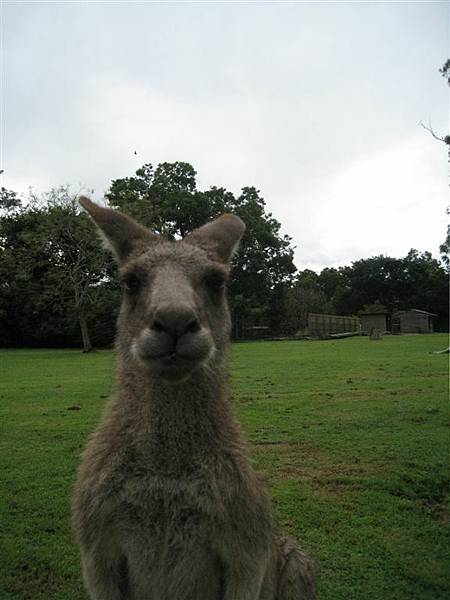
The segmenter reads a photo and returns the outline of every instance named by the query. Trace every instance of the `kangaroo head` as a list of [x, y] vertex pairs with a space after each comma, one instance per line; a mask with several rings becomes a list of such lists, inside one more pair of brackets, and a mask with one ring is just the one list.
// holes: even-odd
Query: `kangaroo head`
[[93, 219], [118, 262], [123, 295], [118, 327], [118, 346], [125, 359], [136, 363], [136, 367], [175, 382], [186, 379], [195, 370], [220, 357], [228, 343], [230, 332], [230, 320], [226, 296], [226, 286], [230, 269], [229, 262], [245, 230], [245, 224], [235, 215], [226, 214], [188, 234], [183, 240], [173, 242], [155, 234], [120, 212], [97, 205], [87, 198], [81, 197], [80, 202]]

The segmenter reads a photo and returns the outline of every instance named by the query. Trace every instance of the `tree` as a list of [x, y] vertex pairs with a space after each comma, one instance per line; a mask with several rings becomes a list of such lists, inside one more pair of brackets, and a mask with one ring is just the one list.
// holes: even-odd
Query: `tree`
[[196, 172], [189, 163], [181, 162], [162, 163], [154, 170], [151, 164], [146, 164], [136, 171], [136, 176], [114, 180], [105, 196], [112, 207], [121, 210], [156, 232], [167, 236], [172, 239], [186, 236], [188, 232], [197, 227], [216, 214], [208, 204], [202, 194], [196, 192]]
[[447, 59], [443, 66], [439, 69], [439, 71], [443, 77], [447, 80], [448, 85], [450, 86], [450, 59]]
[[405, 274], [405, 295], [402, 299], [402, 304], [401, 308], [419, 308], [434, 313], [438, 315], [437, 327], [444, 330], [448, 325], [448, 316], [449, 312], [448, 303], [448, 275], [440, 262], [432, 257], [431, 253], [427, 252], [419, 253], [416, 249], [411, 249], [408, 254], [402, 261]]
[[[441, 257], [448, 270], [450, 266], [449, 252], [450, 250], [450, 225], [447, 225], [446, 237], [444, 241], [440, 246]], [[430, 123], [427, 127], [420, 121], [420, 125], [430, 133], [437, 140], [447, 145], [448, 162], [450, 162], [450, 135], [443, 136], [435, 133]], [[438, 70], [446, 80], [450, 87], [450, 59], [447, 59], [443, 66]], [[450, 214], [450, 207], [447, 207], [447, 215]]]
[[[448, 223], [447, 228], [446, 238], [439, 248], [441, 255], [441, 259], [445, 266], [448, 272], [450, 273], [450, 226]], [[446, 212], [447, 215], [450, 215], [450, 207], [447, 207]]]
[[77, 196], [71, 195], [67, 188], [60, 188], [50, 192], [47, 202], [48, 207], [47, 218], [47, 229], [48, 242], [53, 252], [53, 266], [60, 273], [64, 273], [67, 277], [58, 279], [59, 286], [59, 293], [63, 296], [68, 293], [72, 296], [73, 305], [78, 319], [82, 338], [84, 352], [90, 352], [93, 348], [88, 329], [87, 318], [89, 307], [93, 300], [91, 292], [106, 277], [104, 255], [97, 240], [92, 234], [91, 226], [86, 215], [81, 213], [78, 205]]
[[[45, 337], [52, 337], [59, 323], [59, 318], [62, 308], [61, 301], [52, 306], [54, 281], [50, 274], [51, 256], [48, 248], [41, 238], [41, 226], [44, 218], [42, 210], [31, 204], [18, 210], [4, 212], [0, 220], [0, 278], [1, 292], [0, 296], [2, 324], [2, 343], [32, 344]], [[54, 313], [51, 323], [44, 315], [46, 311]]]
[[301, 280], [297, 280], [292, 287], [288, 289], [286, 294], [283, 324], [283, 332], [291, 334], [304, 330], [307, 326], [309, 313], [322, 313], [327, 312], [326, 307], [326, 296], [315, 286], [306, 286], [302, 285]]
[[[27, 203], [14, 212], [3, 216], [0, 221], [0, 274], [2, 278], [2, 310], [0, 314], [9, 334], [29, 343], [60, 343], [74, 339], [74, 328], [77, 323], [81, 334], [84, 351], [90, 351], [92, 347], [88, 326], [88, 314], [93, 314], [93, 304], [98, 302], [98, 288], [108, 282], [108, 261], [86, 215], [81, 213], [75, 194], [71, 193], [68, 186], [63, 186], [40, 196], [31, 193]], [[17, 327], [16, 323], [20, 323], [19, 332]]]
[[4, 211], [11, 211], [20, 207], [21, 205], [21, 199], [15, 191], [9, 190], [1, 186], [0, 191], [0, 208]]
[[113, 181], [106, 195], [110, 205], [129, 214], [155, 231], [171, 238], [180, 238], [209, 220], [225, 212], [231, 212], [241, 217], [246, 224], [246, 231], [238, 252], [233, 261], [233, 279], [230, 285], [230, 302], [236, 327], [240, 335], [247, 324], [270, 323], [273, 329], [280, 328], [279, 307], [284, 288], [290, 283], [296, 268], [293, 262], [293, 251], [290, 237], [280, 234], [281, 225], [271, 214], [266, 212], [265, 202], [255, 187], [243, 187], [240, 195], [236, 197], [224, 188], [212, 187], [206, 191], [196, 190], [196, 170], [187, 162], [161, 163], [154, 169], [149, 163], [137, 170], [135, 176]]
[[318, 277], [317, 283], [319, 288], [323, 293], [327, 299], [331, 300], [335, 294], [337, 289], [343, 284], [343, 276], [342, 269], [340, 269], [325, 267], [320, 273]]
[[[441, 136], [435, 133], [430, 123], [428, 126], [427, 126], [420, 122], [420, 125], [428, 131], [429, 131], [434, 138], [444, 143], [448, 146], [448, 151], [449, 159], [450, 161], [450, 135]], [[450, 86], [450, 59], [449, 58], [439, 70], [442, 76], [446, 79], [449, 86]]]
[[332, 299], [334, 310], [337, 314], [352, 315], [356, 314], [363, 306], [377, 302], [389, 307], [389, 311], [397, 306], [402, 287], [402, 268], [399, 260], [381, 255], [373, 258], [356, 261], [350, 266], [344, 267], [339, 270], [341, 278], [341, 284]]

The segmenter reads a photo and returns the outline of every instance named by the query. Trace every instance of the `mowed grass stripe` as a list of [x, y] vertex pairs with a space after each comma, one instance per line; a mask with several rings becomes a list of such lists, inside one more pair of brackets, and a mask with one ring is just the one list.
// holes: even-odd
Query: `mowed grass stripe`
[[[446, 335], [388, 336], [378, 342], [363, 338], [318, 342], [273, 342], [233, 344], [231, 362], [231, 388], [236, 414], [248, 439], [255, 467], [264, 473], [273, 495], [276, 516], [281, 526], [300, 539], [317, 561], [322, 599], [441, 599], [450, 597], [448, 461], [448, 356], [431, 354], [448, 346]], [[0, 598], [11, 600], [87, 600], [81, 581], [78, 553], [72, 541], [69, 526], [69, 496], [82, 450], [112, 389], [113, 354], [104, 350], [86, 356], [75, 350], [0, 350], [1, 485], [0, 522], [2, 544], [1, 551]]]

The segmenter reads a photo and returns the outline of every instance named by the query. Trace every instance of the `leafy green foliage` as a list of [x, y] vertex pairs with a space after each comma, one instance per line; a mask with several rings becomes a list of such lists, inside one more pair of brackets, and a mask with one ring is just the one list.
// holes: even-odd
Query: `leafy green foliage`
[[[14, 345], [54, 344], [60, 345], [77, 343], [80, 336], [80, 327], [85, 321], [86, 329], [88, 316], [93, 321], [102, 310], [102, 299], [108, 298], [108, 294], [99, 294], [99, 289], [111, 287], [108, 276], [108, 269], [111, 265], [109, 257], [102, 249], [87, 216], [80, 211], [75, 195], [71, 194], [68, 186], [52, 190], [43, 196], [31, 195], [27, 203], [0, 218], [0, 274], [1, 282], [0, 319], [5, 332], [3, 343]], [[89, 349], [89, 336], [84, 332], [88, 337], [85, 341], [85, 350]]]
[[[447, 230], [446, 237], [444, 241], [439, 248], [441, 255], [441, 259], [446, 268], [447, 272], [450, 272], [450, 224], [447, 224]], [[446, 213], [450, 216], [450, 207], [447, 207]]]
[[447, 59], [443, 66], [438, 70], [445, 79], [450, 87], [450, 59]]
[[320, 276], [313, 271], [307, 269], [298, 273], [292, 286], [288, 288], [285, 294], [282, 327], [283, 332], [291, 334], [299, 333], [307, 328], [308, 316], [309, 312], [318, 313], [326, 313], [330, 311], [330, 307], [325, 294], [322, 288], [319, 284]]
[[9, 211], [16, 209], [21, 206], [21, 200], [17, 193], [11, 190], [1, 187], [0, 190], [0, 210]]

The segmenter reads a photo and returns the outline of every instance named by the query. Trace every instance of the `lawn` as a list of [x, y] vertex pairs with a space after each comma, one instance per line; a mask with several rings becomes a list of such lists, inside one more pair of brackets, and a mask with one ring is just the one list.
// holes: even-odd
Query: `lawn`
[[[267, 476], [279, 524], [297, 538], [317, 562], [322, 600], [412, 600], [434, 600], [450, 598], [448, 355], [431, 354], [448, 345], [445, 334], [386, 337], [379, 342], [360, 337], [336, 341], [243, 343], [232, 346], [231, 387], [237, 416], [250, 443], [255, 466]], [[87, 435], [93, 430], [112, 387], [113, 354], [104, 350], [87, 356], [75, 350], [0, 350], [1, 475], [0, 500], [0, 599], [5, 600], [87, 600], [80, 577], [78, 551], [72, 542], [68, 523], [70, 491]]]

